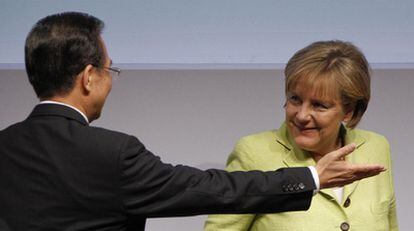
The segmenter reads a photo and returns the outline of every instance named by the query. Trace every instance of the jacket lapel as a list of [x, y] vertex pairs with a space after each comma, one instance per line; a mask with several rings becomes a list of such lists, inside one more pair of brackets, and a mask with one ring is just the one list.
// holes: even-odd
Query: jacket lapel
[[[283, 158], [283, 162], [286, 167], [300, 167], [315, 166], [316, 163], [309, 153], [297, 147], [293, 139], [288, 131], [285, 123], [283, 123], [281, 127], [277, 130], [276, 136], [277, 138], [276, 142], [285, 147], [285, 152]], [[333, 197], [333, 191], [330, 189], [325, 189], [320, 191], [321, 193], [329, 195], [331, 197]]]
[[[345, 159], [350, 163], [355, 164], [363, 164], [368, 163], [370, 157], [365, 154], [367, 153], [363, 153], [363, 147], [365, 143], [365, 141], [362, 136], [358, 136], [354, 130], [346, 129], [345, 142], [345, 144], [355, 143], [357, 145], [355, 150], [351, 154], [347, 155]], [[360, 181], [356, 181], [351, 184], [347, 185], [344, 187], [343, 202], [354, 192], [358, 185]]]
[[[283, 157], [283, 163], [288, 167], [296, 167], [315, 166], [316, 163], [309, 153], [298, 148], [287, 130], [285, 122], [278, 130], [276, 134], [277, 138], [276, 142], [285, 147], [286, 151]], [[354, 131], [343, 127], [340, 128], [343, 129], [345, 140], [345, 144], [353, 143], [357, 144], [356, 150], [345, 158], [347, 162], [356, 164], [361, 163], [367, 163], [368, 159], [361, 151], [361, 147], [365, 142], [361, 137], [357, 137]], [[357, 181], [344, 187], [343, 202], [354, 192], [359, 182]], [[332, 189], [321, 189], [320, 193], [331, 200], [336, 200], [336, 196]]]

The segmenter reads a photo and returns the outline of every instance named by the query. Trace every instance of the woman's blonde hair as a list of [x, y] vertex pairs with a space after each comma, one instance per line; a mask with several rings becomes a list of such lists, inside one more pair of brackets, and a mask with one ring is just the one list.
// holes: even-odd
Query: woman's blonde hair
[[353, 111], [351, 119], [347, 122], [346, 126], [353, 129], [358, 124], [367, 108], [370, 97], [370, 70], [368, 62], [360, 50], [351, 43], [337, 40], [332, 41], [319, 41], [311, 44], [295, 53], [288, 62], [285, 69], [285, 94], [294, 90], [299, 83], [317, 91], [319, 95], [326, 97], [338, 96], [345, 112]]

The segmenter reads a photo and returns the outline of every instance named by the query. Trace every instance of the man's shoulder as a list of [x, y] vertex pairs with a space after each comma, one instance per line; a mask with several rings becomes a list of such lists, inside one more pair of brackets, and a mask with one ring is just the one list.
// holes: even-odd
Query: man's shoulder
[[105, 145], [105, 144], [113, 146], [114, 144], [125, 145], [128, 143], [136, 143], [140, 145], [142, 145], [138, 138], [132, 135], [128, 134], [118, 131], [105, 128], [101, 127], [90, 126], [86, 128], [85, 133], [87, 133], [87, 138], [93, 140], [98, 144]]
[[20, 128], [24, 121], [20, 121], [22, 122], [18, 122], [7, 126], [8, 127], [2, 128], [0, 130], [0, 137], [3, 134], [5, 134], [9, 132], [13, 132], [15, 130]]
[[130, 137], [130, 135], [119, 131], [113, 130], [106, 128], [94, 126], [90, 126], [86, 129], [90, 131], [89, 132], [101, 135], [111, 136], [122, 137]]

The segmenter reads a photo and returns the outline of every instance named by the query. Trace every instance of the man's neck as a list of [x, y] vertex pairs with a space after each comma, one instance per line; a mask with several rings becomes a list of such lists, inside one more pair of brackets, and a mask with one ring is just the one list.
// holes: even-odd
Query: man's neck
[[44, 98], [39, 100], [42, 102], [48, 101], [64, 105], [71, 107], [81, 113], [83, 117], [87, 120], [88, 123], [92, 122], [91, 121], [87, 113], [87, 112], [83, 106], [75, 101], [71, 100], [67, 98], [62, 97], [58, 97], [54, 96], [56, 97]]

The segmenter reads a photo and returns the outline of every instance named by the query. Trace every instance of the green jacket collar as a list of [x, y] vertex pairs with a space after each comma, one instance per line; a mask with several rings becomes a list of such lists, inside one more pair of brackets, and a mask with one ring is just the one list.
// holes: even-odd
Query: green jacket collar
[[[317, 164], [308, 152], [297, 147], [293, 139], [289, 133], [285, 123], [283, 123], [276, 133], [276, 142], [285, 147], [285, 152], [283, 157], [283, 161], [287, 167], [293, 167], [314, 166]], [[361, 152], [363, 146], [365, 142], [365, 139], [357, 134], [354, 129], [349, 129], [342, 125], [340, 129], [342, 134], [345, 138], [345, 144], [356, 143], [357, 146], [353, 153], [346, 156], [346, 161], [351, 163], [358, 164], [367, 163], [370, 157]], [[344, 187], [344, 197], [342, 201], [345, 201], [352, 193], [358, 185], [359, 181], [358, 181]], [[332, 189], [322, 189], [321, 193], [333, 198], [335, 198]]]

